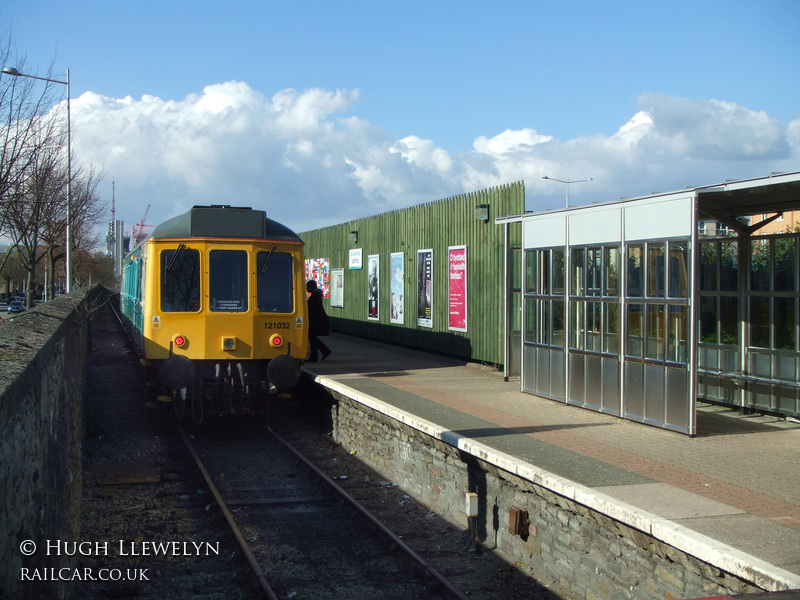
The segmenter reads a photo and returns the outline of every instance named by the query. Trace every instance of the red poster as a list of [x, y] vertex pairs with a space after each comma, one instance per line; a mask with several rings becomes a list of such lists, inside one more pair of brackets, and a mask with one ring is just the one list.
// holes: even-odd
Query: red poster
[[462, 246], [448, 247], [449, 298], [449, 330], [467, 331], [467, 246]]

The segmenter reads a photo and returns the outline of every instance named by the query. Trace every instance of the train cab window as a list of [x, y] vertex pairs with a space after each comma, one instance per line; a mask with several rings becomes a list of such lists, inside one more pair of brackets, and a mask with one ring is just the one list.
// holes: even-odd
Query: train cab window
[[248, 308], [248, 282], [247, 253], [242, 250], [211, 250], [209, 254], [209, 304], [211, 312], [246, 312]]
[[294, 311], [293, 290], [293, 258], [291, 254], [286, 252], [278, 252], [272, 251], [260, 251], [257, 255], [257, 304], [259, 312], [290, 313]]
[[187, 249], [182, 243], [177, 249], [163, 250], [160, 254], [161, 292], [161, 311], [166, 312], [197, 312], [200, 308], [200, 258], [199, 251], [195, 249]]

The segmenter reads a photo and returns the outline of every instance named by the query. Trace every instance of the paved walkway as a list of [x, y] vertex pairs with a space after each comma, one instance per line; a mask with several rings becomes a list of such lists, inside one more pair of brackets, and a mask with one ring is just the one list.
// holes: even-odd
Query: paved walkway
[[774, 417], [740, 414], [724, 407], [703, 404], [698, 407], [698, 434], [695, 438], [521, 393], [519, 380], [506, 382], [500, 372], [474, 364], [334, 333], [325, 341], [334, 351], [326, 361], [305, 364], [304, 371], [324, 385], [565, 496], [644, 531], [707, 562], [768, 589], [800, 588], [800, 423]]

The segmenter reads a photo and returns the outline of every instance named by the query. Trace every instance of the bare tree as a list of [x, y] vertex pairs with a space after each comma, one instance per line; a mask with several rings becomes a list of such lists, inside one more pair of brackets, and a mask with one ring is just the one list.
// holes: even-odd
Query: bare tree
[[[15, 247], [20, 234], [26, 232], [10, 228], [10, 220], [14, 203], [37, 156], [36, 145], [47, 141], [55, 130], [53, 115], [48, 115], [49, 108], [53, 106], [56, 97], [56, 86], [50, 83], [36, 86], [32, 79], [0, 74], [0, 149], [0, 237], [8, 237]], [[14, 53], [11, 39], [4, 40], [0, 36], [0, 67], [14, 64], [20, 70], [25, 70], [25, 58]], [[0, 260], [8, 260], [8, 254]], [[0, 270], [4, 264], [0, 261]]]
[[6, 290], [10, 296], [15, 292], [21, 289], [21, 286], [26, 276], [25, 270], [19, 260], [17, 251], [15, 247], [8, 247], [0, 251], [0, 261], [4, 265], [0, 269], [0, 277], [5, 283]]
[[[6, 213], [8, 232], [16, 246], [21, 261], [27, 272], [27, 281], [26, 288], [32, 292], [36, 289], [36, 266], [45, 254], [39, 251], [45, 232], [51, 228], [51, 223], [66, 220], [61, 215], [65, 212], [61, 198], [67, 179], [67, 171], [63, 158], [61, 137], [48, 131], [46, 140], [35, 140], [30, 152], [32, 158], [28, 165], [26, 176], [20, 180], [15, 181], [13, 186], [8, 190], [7, 197]], [[32, 307], [33, 293], [28, 293], [27, 298], [28, 306]]]
[[[77, 279], [83, 279], [83, 274], [89, 272], [88, 260], [91, 256], [91, 249], [97, 245], [93, 230], [95, 225], [102, 220], [104, 207], [97, 190], [99, 184], [102, 179], [102, 173], [98, 173], [92, 164], [73, 173], [72, 182], [71, 212], [72, 222], [72, 236], [75, 264], [75, 271]], [[66, 258], [65, 248], [67, 211], [66, 207], [68, 202], [66, 180], [65, 176], [59, 192], [52, 197], [58, 201], [51, 202], [50, 209], [41, 232], [40, 243], [45, 247], [49, 272], [54, 274], [57, 262]], [[54, 294], [55, 276], [48, 283], [47, 298], [52, 298]]]
[[[60, 103], [48, 111], [47, 107], [53, 105], [55, 96], [51, 82], [47, 82], [41, 96], [36, 96], [30, 79], [4, 75], [0, 79], [0, 114], [8, 113], [8, 121], [1, 130], [3, 145], [0, 150], [0, 237], [9, 237], [28, 273], [27, 286], [32, 292], [36, 287], [36, 267], [41, 260], [47, 259], [49, 273], [56, 273], [56, 263], [66, 256], [67, 216], [71, 218], [72, 250], [90, 250], [95, 243], [91, 236], [91, 229], [100, 221], [102, 208], [97, 188], [102, 177], [93, 166], [71, 170], [67, 159], [70, 140], [66, 128], [65, 104]], [[5, 65], [14, 59], [9, 41], [0, 52], [0, 61]], [[47, 297], [53, 297], [55, 277], [51, 278]], [[19, 69], [24, 69], [24, 59], [16, 59]], [[28, 298], [29, 307], [33, 300], [31, 293]], [[49, 71], [46, 80], [53, 79]], [[72, 192], [69, 198], [70, 180]], [[8, 254], [0, 260], [7, 260]]]

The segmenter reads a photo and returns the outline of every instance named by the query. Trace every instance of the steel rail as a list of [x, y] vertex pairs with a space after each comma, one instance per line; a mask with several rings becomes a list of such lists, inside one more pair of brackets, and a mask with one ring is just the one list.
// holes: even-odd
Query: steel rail
[[451, 600], [468, 600], [468, 597], [455, 587], [442, 575], [426, 561], [354, 499], [342, 488], [281, 436], [269, 427], [265, 426], [266, 430], [272, 435], [321, 479], [333, 489], [355, 510], [374, 527], [379, 530], [390, 540], [393, 545], [401, 550], [420, 570], [429, 575], [438, 583], [440, 593]]
[[180, 428], [179, 432], [185, 444], [192, 456], [200, 471], [205, 482], [212, 494], [248, 563], [256, 576], [260, 586], [270, 600], [279, 600], [269, 584], [263, 571], [259, 565], [249, 546], [213, 482], [208, 472], [196, 452], [184, 430]]

